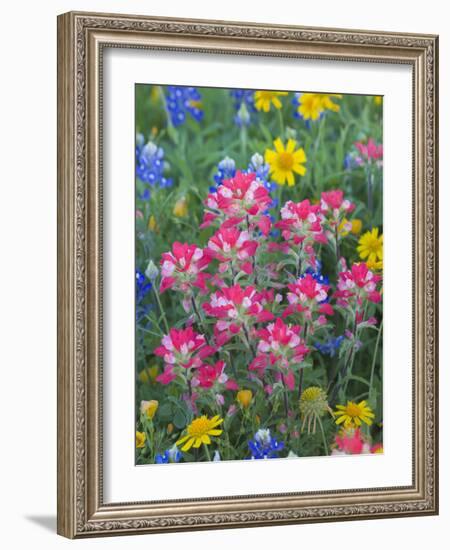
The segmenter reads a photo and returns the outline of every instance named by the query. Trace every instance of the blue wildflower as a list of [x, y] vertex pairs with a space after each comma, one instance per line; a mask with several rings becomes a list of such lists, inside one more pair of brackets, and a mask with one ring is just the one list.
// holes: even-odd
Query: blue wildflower
[[[217, 185], [221, 185], [224, 180], [234, 177], [236, 173], [236, 165], [234, 159], [227, 156], [218, 163], [217, 170], [216, 174], [214, 175], [214, 179]], [[210, 189], [211, 192], [217, 191], [215, 187]]]
[[314, 270], [313, 268], [309, 267], [305, 270], [305, 274], [310, 274], [318, 283], [322, 284], [329, 285], [329, 277], [325, 275], [323, 275], [321, 271], [322, 269], [322, 264], [319, 260], [316, 263], [316, 269]]
[[251, 459], [265, 459], [278, 458], [278, 453], [284, 449], [284, 442], [280, 442], [270, 434], [270, 429], [259, 429], [256, 433], [253, 439], [248, 442], [249, 449], [252, 455]]
[[314, 346], [318, 351], [324, 355], [328, 355], [331, 357], [333, 357], [339, 348], [341, 344], [344, 339], [343, 335], [331, 339], [324, 343], [316, 342], [315, 341]]
[[182, 453], [178, 449], [175, 444], [173, 447], [165, 451], [161, 454], [156, 454], [155, 459], [155, 464], [177, 463], [182, 459]]
[[[259, 153], [255, 153], [251, 158], [247, 169], [247, 173], [254, 172], [258, 181], [270, 192], [276, 189], [276, 184], [269, 181], [269, 175], [270, 165], [267, 163], [265, 163], [263, 157]], [[273, 203], [271, 207], [275, 207]]]
[[234, 89], [229, 91], [231, 96], [234, 100], [234, 106], [236, 113], [234, 120], [237, 126], [241, 127], [250, 125], [255, 117], [256, 111], [257, 113], [254, 103], [254, 90]]
[[[143, 136], [139, 134], [136, 140], [136, 174], [141, 181], [152, 187], [156, 185], [162, 188], [169, 187], [173, 184], [172, 179], [164, 177], [164, 173], [167, 168], [167, 164], [164, 159], [164, 152], [162, 148], [150, 141], [145, 144]], [[147, 188], [141, 197], [144, 200], [150, 198], [150, 192]]]
[[167, 86], [166, 103], [167, 109], [173, 126], [179, 126], [185, 123], [187, 112], [198, 122], [199, 122], [203, 119], [204, 113], [201, 107], [201, 94], [195, 87], [175, 86]]
[[152, 288], [152, 283], [148, 281], [144, 274], [140, 270], [136, 269], [136, 286], [135, 284], [136, 292], [136, 321], [139, 323], [147, 315], [151, 308], [151, 305], [147, 303], [144, 304], [144, 300]]

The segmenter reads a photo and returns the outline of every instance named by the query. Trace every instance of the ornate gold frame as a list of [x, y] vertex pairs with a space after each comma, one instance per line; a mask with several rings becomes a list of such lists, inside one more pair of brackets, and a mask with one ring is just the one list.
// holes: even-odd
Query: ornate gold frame
[[[234, 527], [438, 514], [438, 398], [437, 375], [438, 356], [437, 337], [438, 193], [437, 188], [438, 40], [436, 36], [328, 29], [87, 13], [68, 13], [58, 17], [58, 533], [71, 538], [91, 536]], [[410, 64], [413, 69], [413, 144], [413, 252], [414, 261], [413, 392], [415, 413], [413, 420], [413, 482], [411, 486], [295, 494], [265, 495], [180, 501], [104, 504], [102, 498], [102, 178], [101, 131], [102, 51], [104, 47], [122, 47], [240, 54]]]

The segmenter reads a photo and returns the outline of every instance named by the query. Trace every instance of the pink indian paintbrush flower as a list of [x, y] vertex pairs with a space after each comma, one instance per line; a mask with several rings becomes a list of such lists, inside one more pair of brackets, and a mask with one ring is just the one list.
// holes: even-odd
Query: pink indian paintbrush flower
[[324, 233], [322, 225], [323, 220], [323, 216], [320, 205], [312, 205], [309, 200], [306, 199], [298, 203], [289, 200], [280, 210], [281, 220], [275, 224], [276, 228], [280, 229], [283, 237], [287, 241], [292, 240], [293, 243], [297, 245], [301, 243], [309, 244], [313, 244], [317, 242], [326, 243], [327, 239]]
[[235, 227], [226, 228], [222, 227], [209, 239], [207, 248], [209, 256], [219, 261], [219, 272], [223, 273], [227, 271], [231, 264], [241, 270], [248, 274], [253, 272], [252, 260], [258, 247], [258, 243], [250, 237], [249, 231], [241, 231]]
[[361, 156], [359, 160], [362, 162], [375, 161], [379, 160], [383, 158], [383, 148], [382, 144], [377, 145], [373, 139], [369, 138], [366, 144], [360, 141], [354, 144]]
[[351, 269], [339, 273], [337, 289], [334, 295], [337, 299], [337, 303], [345, 307], [356, 301], [356, 306], [361, 306], [365, 300], [369, 300], [370, 302], [377, 303], [381, 301], [381, 294], [376, 285], [381, 281], [382, 277], [369, 270], [365, 262], [352, 264]]
[[157, 377], [157, 380], [164, 384], [170, 383], [176, 376], [177, 370], [195, 368], [201, 366], [202, 360], [215, 352], [216, 349], [206, 344], [206, 340], [204, 336], [195, 332], [192, 327], [182, 329], [170, 329], [169, 334], [164, 336], [161, 341], [161, 345], [154, 350], [154, 354], [163, 358], [165, 365], [165, 371]]
[[264, 305], [273, 300], [273, 291], [268, 291], [258, 292], [254, 286], [248, 286], [244, 288], [237, 284], [230, 287], [225, 287], [213, 293], [210, 298], [210, 301], [203, 304], [203, 309], [208, 315], [220, 319], [216, 324], [219, 331], [223, 331], [228, 329], [233, 333], [238, 333], [242, 325], [258, 322], [266, 322], [272, 320], [275, 316], [269, 311], [264, 309]]
[[191, 291], [192, 287], [196, 287], [203, 291], [207, 290], [205, 282], [211, 276], [203, 272], [208, 266], [211, 261], [210, 255], [204, 250], [194, 244], [190, 245], [185, 243], [174, 242], [172, 246], [172, 252], [167, 252], [162, 254], [161, 265], [161, 270], [162, 276], [160, 288], [161, 293], [170, 288], [186, 293]]
[[349, 427], [351, 428], [342, 428], [336, 436], [335, 441], [336, 446], [331, 455], [350, 454], [377, 454], [383, 452], [382, 444], [378, 444], [371, 446], [364, 435], [362, 433], [360, 428]]
[[332, 315], [334, 312], [332, 306], [327, 302], [329, 286], [318, 281], [309, 273], [298, 279], [295, 283], [288, 284], [288, 288], [287, 299], [289, 304], [283, 313], [283, 318], [296, 313], [302, 313], [307, 320], [313, 319], [313, 314], [317, 314]]
[[326, 216], [328, 220], [330, 219], [334, 222], [341, 222], [345, 215], [350, 214], [355, 208], [355, 204], [344, 198], [343, 190], [337, 189], [325, 192], [322, 192], [320, 206], [322, 213]]
[[287, 325], [278, 317], [276, 321], [257, 331], [256, 334], [259, 339], [257, 347], [257, 354], [249, 366], [250, 370], [258, 371], [262, 375], [268, 367], [282, 374], [284, 381], [289, 389], [293, 389], [295, 380], [293, 368], [297, 370], [299, 365], [303, 362], [306, 354], [310, 351], [303, 339], [298, 335], [302, 332], [302, 327], [298, 325]]
[[247, 174], [237, 171], [234, 177], [224, 180], [215, 192], [209, 194], [205, 202], [207, 208], [201, 228], [207, 227], [216, 221], [222, 222], [224, 227], [233, 227], [243, 222], [253, 227], [257, 225], [264, 235], [268, 235], [271, 224], [270, 217], [264, 213], [271, 204], [272, 200], [268, 191], [256, 178], [256, 174], [252, 172]]
[[218, 391], [222, 389], [234, 390], [238, 388], [237, 382], [229, 378], [225, 371], [226, 363], [221, 360], [212, 365], [208, 364], [203, 364], [195, 370], [195, 373], [192, 380], [192, 387], [198, 387], [204, 389], [210, 389], [214, 388]]

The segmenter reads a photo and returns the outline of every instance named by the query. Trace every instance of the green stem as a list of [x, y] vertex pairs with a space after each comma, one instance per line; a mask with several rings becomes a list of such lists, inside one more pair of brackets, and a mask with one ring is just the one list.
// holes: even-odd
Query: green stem
[[324, 444], [325, 455], [327, 456], [329, 455], [328, 446], [325, 435], [322, 422], [319, 416], [317, 416], [317, 418], [321, 432], [322, 436], [323, 446]]
[[197, 321], [199, 326], [203, 332], [205, 337], [205, 339], [209, 346], [209, 338], [204, 325], [203, 320], [200, 314], [200, 312], [195, 299], [194, 295], [192, 295], [191, 298], [191, 303], [195, 314], [197, 318]]
[[154, 292], [158, 306], [160, 310], [164, 325], [167, 335], [169, 332], [169, 327], [166, 316], [165, 312], [160, 299], [158, 290], [156, 288], [155, 284], [152, 284], [152, 288]]
[[205, 452], [205, 454], [207, 458], [207, 461], [211, 461], [211, 458], [209, 450], [207, 445], [205, 444], [203, 445]]
[[166, 116], [167, 124], [168, 127], [173, 127], [172, 121], [170, 115], [167, 105], [166, 99], [163, 88], [162, 86], [158, 86], [158, 90], [160, 98], [162, 102], [164, 110]]
[[376, 359], [379, 345], [381, 338], [382, 331], [383, 325], [383, 321], [381, 321], [381, 322], [378, 333], [373, 357], [372, 361], [370, 378], [369, 381], [369, 395], [368, 393], [369, 400], [371, 399], [372, 391], [373, 387], [374, 373], [376, 363]]
[[279, 124], [280, 132], [280, 137], [283, 141], [284, 137], [284, 124], [283, 120], [282, 109], [277, 109], [278, 120]]
[[288, 396], [288, 392], [283, 373], [282, 375], [281, 373], [281, 377], [283, 388], [283, 398], [285, 410], [286, 417], [286, 421], [288, 421], [289, 417], [289, 411]]
[[247, 129], [245, 125], [241, 126], [240, 134], [241, 148], [241, 152], [244, 160], [244, 164], [247, 160]]

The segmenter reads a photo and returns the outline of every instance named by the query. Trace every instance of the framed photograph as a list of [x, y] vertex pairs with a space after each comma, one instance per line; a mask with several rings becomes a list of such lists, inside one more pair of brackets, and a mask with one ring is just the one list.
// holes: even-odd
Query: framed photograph
[[58, 533], [71, 538], [93, 536], [436, 514], [438, 510], [437, 327], [437, 196], [438, 37], [434, 36], [71, 12], [58, 17]]

